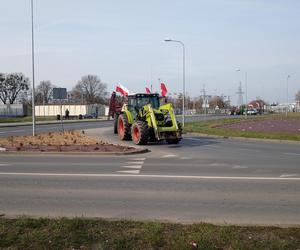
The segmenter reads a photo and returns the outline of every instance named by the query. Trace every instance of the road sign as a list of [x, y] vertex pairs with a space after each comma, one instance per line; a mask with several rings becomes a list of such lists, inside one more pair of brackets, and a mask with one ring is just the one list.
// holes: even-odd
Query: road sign
[[62, 129], [63, 133], [64, 132], [63, 119], [62, 102], [62, 100], [67, 99], [67, 89], [65, 88], [53, 88], [53, 99], [60, 100], [60, 117]]
[[67, 89], [65, 88], [53, 88], [53, 99], [64, 100], [62, 99], [67, 99]]

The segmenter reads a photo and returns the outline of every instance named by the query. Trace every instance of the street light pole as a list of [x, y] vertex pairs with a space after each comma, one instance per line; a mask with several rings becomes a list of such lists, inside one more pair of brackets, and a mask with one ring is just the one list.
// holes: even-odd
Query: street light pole
[[288, 81], [290, 77], [290, 75], [288, 75], [286, 81], [286, 96], [287, 100], [286, 113], [286, 117], [288, 114], [289, 101], [288, 92]]
[[183, 86], [183, 91], [182, 108], [182, 127], [186, 126], [185, 125], [185, 99], [186, 95], [185, 78], [185, 46], [183, 42], [178, 40], [166, 39], [163, 41], [168, 42], [173, 42], [178, 43], [182, 45], [183, 53], [183, 63], [182, 67], [183, 71], [182, 75], [183, 79], [182, 78]]
[[32, 133], [34, 137], [36, 133], [35, 124], [35, 71], [34, 54], [34, 23], [33, 6], [33, 0], [31, 0], [31, 32], [32, 38], [31, 36], [32, 44], [32, 81]]

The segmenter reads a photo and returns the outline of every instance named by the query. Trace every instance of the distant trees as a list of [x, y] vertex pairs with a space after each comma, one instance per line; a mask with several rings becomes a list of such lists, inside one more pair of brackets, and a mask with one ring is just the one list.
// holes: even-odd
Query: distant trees
[[35, 96], [35, 100], [37, 104], [48, 104], [51, 99], [52, 99], [53, 89], [55, 86], [51, 83], [52, 82], [48, 80], [46, 81], [41, 81], [39, 85], [37, 86]]
[[101, 81], [99, 77], [96, 75], [86, 75], [81, 78], [75, 86], [72, 91], [71, 94], [73, 101], [79, 102], [83, 102], [88, 104], [97, 103], [105, 103], [105, 101], [107, 94], [106, 89], [107, 91], [107, 85]]
[[295, 98], [295, 100], [298, 101], [300, 101], [300, 90], [296, 93]]
[[223, 97], [217, 96], [212, 96], [212, 97], [209, 101], [209, 107], [214, 108], [218, 107], [219, 108], [221, 109], [226, 108], [226, 104]]
[[0, 73], [0, 100], [1, 100], [3, 104], [8, 104], [6, 103], [12, 104], [16, 101], [17, 97], [25, 92], [29, 89], [29, 79], [22, 73], [16, 73], [6, 74]]

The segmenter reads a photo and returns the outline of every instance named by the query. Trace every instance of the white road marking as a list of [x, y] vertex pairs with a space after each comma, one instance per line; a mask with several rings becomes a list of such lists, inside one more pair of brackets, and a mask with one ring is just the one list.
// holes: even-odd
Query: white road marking
[[245, 166], [239, 165], [235, 165], [231, 168], [236, 169], [245, 169], [249, 167]]
[[0, 134], [3, 134], [8, 132], [0, 132]]
[[281, 178], [294, 177], [299, 175], [297, 174], [284, 174], [280, 175]]
[[143, 161], [147, 158], [133, 158], [130, 160], [137, 161]]
[[170, 158], [179, 157], [177, 155], [171, 154], [166, 154], [168, 155], [164, 155], [160, 158]]
[[180, 157], [181, 160], [189, 160], [193, 158], [190, 157]]
[[252, 149], [244, 148], [237, 148], [237, 150], [244, 151], [255, 152], [259, 152], [259, 150]]
[[[27, 172], [29, 173], [19, 172], [0, 172], [0, 175], [21, 176], [42, 176], [65, 177], [126, 177], [153, 178], [176, 179], [212, 179], [212, 180], [216, 179], [231, 180], [262, 180], [291, 181], [300, 181], [300, 177], [280, 178], [282, 177], [272, 177], [238, 176], [193, 176], [171, 175], [138, 175], [126, 174], [128, 175], [121, 174], [123, 175], [117, 174], [82, 174], [60, 173], [33, 173]], [[134, 173], [138, 173], [139, 170], [131, 170], [129, 171], [134, 171]], [[123, 172], [125, 171], [121, 171], [119, 172]]]
[[132, 161], [130, 162], [125, 162], [125, 164], [136, 164], [140, 165], [144, 163], [144, 161]]
[[0, 162], [0, 167], [3, 166], [8, 166], [10, 164], [1, 164]]
[[121, 168], [129, 168], [140, 169], [143, 167], [140, 165], [134, 165], [132, 166], [121, 166]]
[[141, 170], [143, 163], [144, 165], [144, 160], [147, 158], [130, 158], [129, 161], [124, 163], [125, 164], [130, 164], [128, 165], [124, 165], [119, 167], [123, 168], [136, 169], [134, 170], [124, 170], [116, 171], [116, 172], [128, 174], [139, 174]]
[[283, 154], [287, 155], [300, 156], [300, 153], [285, 153]]
[[134, 174], [139, 174], [140, 172], [140, 170], [127, 170], [123, 171], [116, 171], [120, 173]]
[[208, 165], [214, 167], [223, 166], [228, 166], [228, 164], [224, 163], [212, 163]]
[[208, 145], [201, 145], [204, 147], [215, 148], [216, 149], [220, 148], [220, 146]]

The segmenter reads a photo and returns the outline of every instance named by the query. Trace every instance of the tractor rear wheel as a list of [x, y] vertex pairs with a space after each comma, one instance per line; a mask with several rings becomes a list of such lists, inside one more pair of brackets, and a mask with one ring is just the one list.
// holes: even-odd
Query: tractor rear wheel
[[143, 145], [147, 144], [149, 136], [149, 131], [147, 123], [142, 121], [135, 121], [137, 122], [133, 123], [131, 130], [132, 139], [135, 144], [138, 145]]
[[128, 119], [125, 113], [121, 114], [120, 114], [118, 118], [118, 133], [120, 140], [130, 140], [131, 136], [130, 131], [130, 125], [128, 121]]
[[118, 119], [119, 115], [117, 114], [115, 114], [114, 119], [114, 134], [118, 134]]

